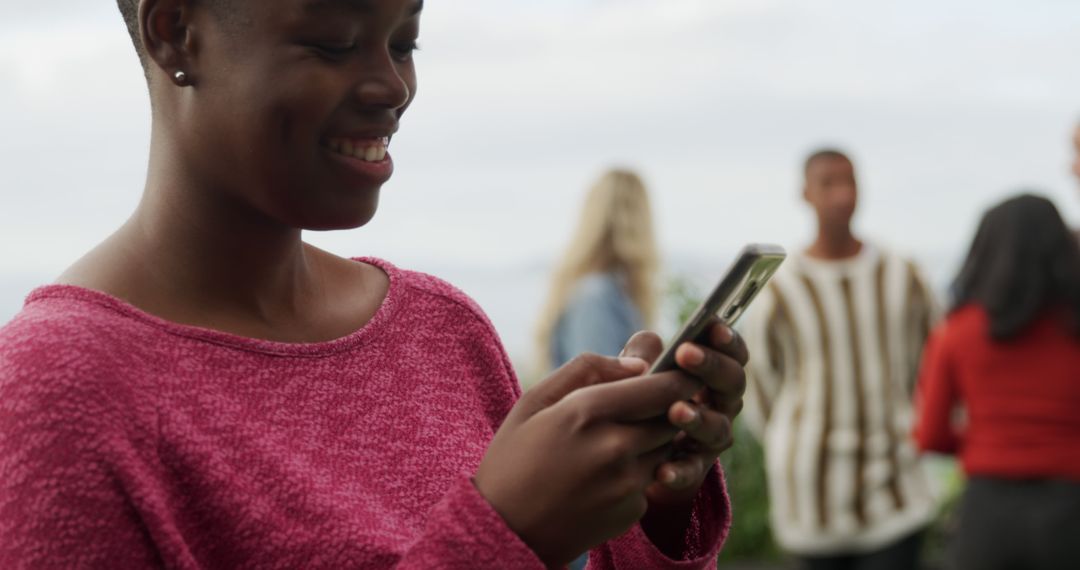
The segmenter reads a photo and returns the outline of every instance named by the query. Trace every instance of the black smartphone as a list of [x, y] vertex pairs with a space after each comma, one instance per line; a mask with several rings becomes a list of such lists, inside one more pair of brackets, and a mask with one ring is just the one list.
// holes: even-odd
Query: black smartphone
[[712, 292], [695, 311], [653, 366], [649, 373], [663, 372], [676, 368], [675, 353], [680, 345], [693, 341], [705, 343], [706, 339], [702, 338], [711, 319], [717, 315], [726, 325], [733, 326], [744, 313], [750, 304], [780, 267], [787, 255], [783, 247], [767, 244], [753, 244], [745, 246], [730, 268]]

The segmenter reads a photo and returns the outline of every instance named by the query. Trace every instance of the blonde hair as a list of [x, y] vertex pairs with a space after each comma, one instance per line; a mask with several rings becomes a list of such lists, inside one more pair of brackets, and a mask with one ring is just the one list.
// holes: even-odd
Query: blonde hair
[[656, 317], [657, 305], [654, 279], [659, 263], [647, 190], [638, 175], [628, 170], [614, 169], [604, 174], [589, 190], [577, 228], [555, 271], [546, 305], [541, 315], [536, 333], [540, 360], [544, 369], [549, 369], [551, 337], [556, 325], [567, 305], [576, 283], [589, 273], [614, 272], [624, 278], [628, 296], [640, 312], [646, 325], [650, 325]]

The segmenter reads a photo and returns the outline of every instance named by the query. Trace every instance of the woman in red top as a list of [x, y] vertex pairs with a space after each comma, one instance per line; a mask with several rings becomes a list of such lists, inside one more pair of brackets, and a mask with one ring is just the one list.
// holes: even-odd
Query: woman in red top
[[[1051, 201], [1026, 194], [994, 207], [984, 216], [966, 262], [955, 283], [956, 305], [947, 320], [936, 330], [928, 344], [920, 380], [921, 402], [915, 437], [923, 450], [959, 454], [969, 481], [961, 509], [961, 524], [953, 551], [960, 569], [1058, 569], [1080, 562], [1080, 352], [1080, 250]], [[957, 421], [956, 409], [962, 406], [967, 420]]]

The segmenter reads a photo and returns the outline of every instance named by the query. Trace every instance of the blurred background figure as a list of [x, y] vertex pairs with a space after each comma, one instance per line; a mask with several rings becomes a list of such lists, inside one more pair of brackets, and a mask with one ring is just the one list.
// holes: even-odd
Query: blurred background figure
[[[557, 368], [583, 352], [613, 356], [618, 354], [631, 336], [653, 322], [657, 311], [656, 277], [658, 260], [648, 193], [640, 177], [630, 170], [614, 169], [604, 174], [589, 191], [577, 228], [555, 270], [547, 302], [539, 321], [537, 336], [541, 361], [546, 370]], [[585, 555], [569, 565], [572, 570], [584, 568], [589, 558]]]
[[781, 546], [798, 557], [808, 569], [917, 569], [923, 531], [935, 514], [936, 505], [910, 438], [911, 398], [919, 357], [935, 313], [933, 296], [912, 263], [855, 237], [851, 225], [859, 197], [853, 162], [841, 151], [826, 149], [813, 153], [805, 162], [804, 198], [816, 214], [819, 235], [805, 252], [791, 257], [755, 305], [745, 324], [746, 340], [752, 349], [746, 417], [752, 429], [763, 437], [774, 533]]
[[[1071, 169], [1074, 176], [1080, 181], [1080, 123], [1078, 123], [1074, 129], [1073, 134], [1073, 139], [1074, 155]], [[1080, 238], [1080, 228], [1076, 228], [1076, 235], [1079, 240]]]
[[[1050, 569], [1074, 568], [1080, 561], [1080, 271], [1080, 250], [1054, 205], [1044, 198], [1026, 195], [1009, 200], [989, 210], [983, 218], [966, 261], [954, 284], [955, 303], [947, 319], [933, 334], [922, 369], [917, 440], [923, 450], [959, 455], [969, 480], [961, 505], [959, 529], [953, 547], [953, 560], [959, 570]], [[958, 406], [966, 412], [966, 426], [955, 421]]]
[[592, 352], [604, 355], [617, 355], [631, 335], [651, 325], [656, 315], [657, 303], [655, 287], [658, 259], [648, 193], [639, 176], [629, 170], [611, 170], [603, 175], [590, 190], [576, 230], [556, 268], [545, 308], [540, 317], [537, 333], [540, 354], [548, 367], [557, 368], [582, 352]]
[[1073, 137], [1074, 157], [1072, 165], [1072, 173], [1080, 180], [1080, 124], [1077, 124], [1073, 132]]

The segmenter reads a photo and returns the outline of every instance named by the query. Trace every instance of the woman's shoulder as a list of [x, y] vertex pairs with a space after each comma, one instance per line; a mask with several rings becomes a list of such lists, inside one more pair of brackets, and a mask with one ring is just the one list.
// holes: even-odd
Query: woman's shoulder
[[953, 309], [937, 326], [934, 333], [938, 343], [946, 344], [968, 341], [972, 339], [980, 339], [987, 336], [989, 328], [989, 317], [984, 308], [974, 303], [968, 303]]
[[429, 313], [452, 313], [473, 319], [485, 325], [490, 325], [489, 319], [478, 303], [458, 287], [443, 279], [425, 272], [401, 268], [388, 261], [377, 258], [365, 257], [354, 260], [376, 266], [389, 275], [392, 288], [398, 288], [410, 295], [409, 304], [415, 310], [423, 310]]
[[370, 264], [380, 268], [389, 275], [391, 282], [387, 313], [394, 315], [386, 330], [415, 338], [434, 335], [443, 339], [451, 337], [467, 340], [466, 344], [484, 346], [481, 352], [498, 355], [509, 368], [509, 362], [497, 331], [486, 313], [474, 299], [457, 287], [444, 279], [425, 272], [400, 268], [385, 260], [374, 258], [356, 258], [357, 261]]
[[575, 300], [593, 301], [621, 297], [625, 294], [622, 280], [618, 275], [611, 273], [597, 272], [588, 274], [580, 278], [574, 285], [571, 296]]
[[[395, 315], [392, 325], [387, 327], [391, 334], [404, 334], [429, 346], [444, 343], [457, 347], [464, 347], [467, 353], [464, 360], [479, 359], [501, 370], [500, 376], [507, 391], [501, 403], [511, 402], [518, 397], [517, 379], [510, 359], [493, 324], [477, 302], [460, 289], [443, 279], [424, 272], [399, 268], [388, 261], [376, 258], [354, 258], [359, 262], [371, 264], [383, 270], [391, 279], [389, 302], [392, 306], [390, 312]], [[493, 416], [501, 419], [510, 409], [506, 408]]]
[[946, 318], [945, 323], [955, 328], [965, 329], [978, 328], [989, 324], [989, 315], [983, 307], [975, 303], [968, 303], [955, 308]]
[[31, 355], [37, 358], [42, 358], [59, 353], [90, 350], [113, 335], [102, 336], [103, 332], [114, 331], [124, 319], [121, 315], [109, 309], [93, 291], [65, 285], [48, 285], [39, 288], [30, 293], [21, 311], [8, 323], [0, 329], [0, 355]]
[[[123, 331], [127, 324], [122, 316], [91, 300], [92, 292], [85, 292], [73, 287], [50, 285], [36, 290], [30, 294], [23, 308], [12, 321], [0, 328], [0, 392], [6, 397], [41, 395], [45, 400], [52, 400], [54, 404], [65, 399], [79, 399], [103, 397], [125, 390], [124, 375], [118, 364], [118, 357], [135, 351], [140, 340], [139, 334], [127, 336]], [[129, 343], [121, 342], [126, 337]]]

